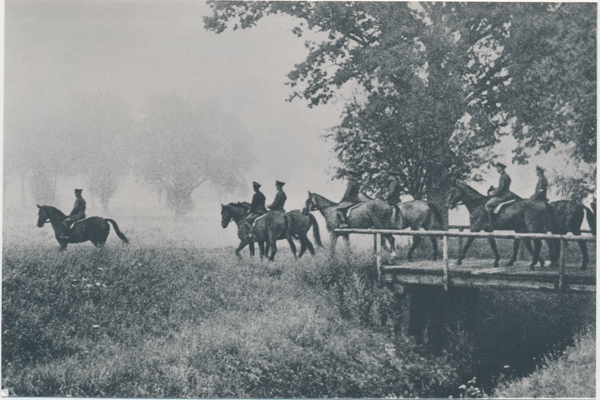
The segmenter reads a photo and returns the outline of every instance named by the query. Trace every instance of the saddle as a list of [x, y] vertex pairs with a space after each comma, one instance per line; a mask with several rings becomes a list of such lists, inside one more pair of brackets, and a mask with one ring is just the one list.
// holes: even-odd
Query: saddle
[[515, 202], [517, 200], [515, 199], [512, 199], [504, 201], [496, 206], [493, 211], [493, 214], [499, 214], [502, 208], [507, 205]]

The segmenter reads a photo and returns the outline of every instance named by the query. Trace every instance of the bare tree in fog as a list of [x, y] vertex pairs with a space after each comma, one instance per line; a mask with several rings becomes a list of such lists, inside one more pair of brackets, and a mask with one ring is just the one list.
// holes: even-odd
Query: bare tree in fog
[[146, 107], [145, 118], [136, 138], [137, 155], [135, 166], [136, 174], [154, 187], [165, 191], [167, 198], [167, 205], [178, 216], [183, 216], [194, 208], [192, 193], [206, 181], [226, 191], [233, 191], [243, 184], [242, 178], [254, 159], [250, 154], [248, 137], [235, 117], [226, 113], [213, 103], [198, 106], [173, 94], [164, 94], [150, 99]]
[[55, 199], [55, 189], [58, 176], [67, 169], [70, 155], [68, 150], [64, 148], [65, 144], [65, 128], [60, 117], [42, 114], [32, 115], [26, 109], [20, 112], [7, 112], [5, 118], [4, 142], [5, 146], [4, 156], [5, 176], [12, 175], [21, 179], [21, 198], [23, 205], [27, 204], [25, 193], [26, 182], [29, 183], [30, 191], [34, 202], [40, 204], [52, 204]]
[[130, 144], [134, 125], [127, 104], [119, 97], [104, 93], [78, 100], [75, 106], [71, 110], [69, 133], [73, 138], [73, 144], [70, 148], [72, 155], [69, 169], [76, 170], [85, 179], [86, 185], [92, 196], [99, 200], [105, 212], [111, 198], [116, 192], [119, 180], [123, 176], [128, 173], [128, 161], [131, 157], [131, 151]]

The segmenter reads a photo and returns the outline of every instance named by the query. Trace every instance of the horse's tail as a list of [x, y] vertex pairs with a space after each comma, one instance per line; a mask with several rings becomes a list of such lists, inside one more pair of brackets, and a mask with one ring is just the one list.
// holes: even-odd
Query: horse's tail
[[428, 204], [432, 211], [434, 216], [434, 220], [437, 226], [437, 227], [441, 229], [443, 225], [442, 218], [441, 214], [436, 206], [432, 203], [428, 202]]
[[582, 205], [582, 208], [585, 210], [586, 216], [587, 221], [591, 231], [594, 236], [596, 235], [596, 218], [595, 214], [591, 209], [587, 207]]
[[309, 212], [309, 216], [311, 227], [312, 225], [313, 236], [316, 244], [321, 247], [324, 248], [323, 244], [322, 244], [320, 235], [319, 226], [317, 221], [315, 217], [310, 213]]
[[129, 241], [125, 235], [120, 231], [116, 222], [117, 221], [115, 221], [111, 219], [105, 218], [105, 220], [111, 223], [115, 232], [120, 239], [124, 242], [128, 244], [129, 242]]

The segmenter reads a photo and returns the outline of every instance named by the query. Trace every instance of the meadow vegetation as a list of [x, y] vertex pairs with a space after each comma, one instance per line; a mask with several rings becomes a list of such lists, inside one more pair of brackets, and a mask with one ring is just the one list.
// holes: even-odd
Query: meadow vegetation
[[[155, 241], [153, 231], [130, 229], [131, 246], [121, 246], [115, 236], [110, 236], [107, 250], [99, 252], [89, 244], [69, 247], [68, 252], [58, 253], [56, 243], [47, 235], [39, 235], [29, 243], [25, 237], [5, 235], [3, 252], [2, 335], [2, 387], [19, 396], [132, 397], [205, 398], [444, 397], [462, 395], [461, 386], [474, 376], [486, 375], [487, 383], [502, 374], [501, 367], [509, 360], [514, 369], [520, 364], [516, 353], [530, 347], [528, 363], [521, 371], [532, 372], [537, 365], [531, 358], [544, 354], [551, 346], [566, 347], [573, 332], [593, 320], [594, 299], [574, 297], [565, 300], [559, 311], [555, 294], [549, 297], [500, 293], [482, 293], [481, 324], [471, 333], [457, 331], [450, 335], [442, 350], [436, 352], [399, 332], [401, 294], [373, 280], [372, 255], [367, 251], [358, 251], [349, 259], [328, 260], [326, 251], [294, 261], [284, 244], [273, 263], [248, 258], [236, 260], [232, 248], [207, 248], [187, 242]], [[523, 373], [504, 374], [504, 381]], [[511, 355], [503, 346], [512, 342]], [[493, 386], [481, 387], [490, 394]], [[516, 334], [522, 341], [510, 340]]]

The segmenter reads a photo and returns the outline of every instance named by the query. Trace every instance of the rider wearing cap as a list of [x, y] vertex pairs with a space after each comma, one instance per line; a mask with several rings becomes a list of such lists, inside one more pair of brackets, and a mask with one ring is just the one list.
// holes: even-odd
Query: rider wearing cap
[[347, 209], [351, 207], [360, 202], [358, 197], [360, 190], [360, 182], [359, 180], [361, 176], [359, 172], [351, 170], [347, 170], [348, 175], [347, 179], [348, 179], [346, 190], [341, 200], [336, 209], [339, 223], [339, 228], [348, 228], [346, 213]]
[[253, 180], [253, 185], [254, 193], [250, 207], [249, 212], [245, 219], [246, 224], [247, 224], [251, 227], [255, 219], [267, 212], [265, 205], [266, 201], [265, 195], [260, 191], [261, 184]]
[[284, 205], [287, 199], [287, 197], [283, 191], [282, 187], [286, 184], [285, 183], [280, 181], [276, 181], [276, 186], [277, 192], [274, 200], [272, 204], [267, 207], [272, 211], [280, 211], [284, 212]]
[[533, 200], [548, 202], [547, 195], [548, 181], [544, 174], [545, 170], [541, 166], [536, 166], [536, 172], [538, 179], [536, 186], [534, 195], [529, 198]]
[[63, 233], [60, 238], [69, 239], [69, 234], [68, 234], [70, 226], [76, 221], [81, 220], [86, 218], [85, 212], [86, 208], [86, 201], [82, 197], [82, 189], [75, 189], [75, 194], [76, 198], [73, 209], [67, 218], [63, 222], [65, 229], [64, 233]]
[[389, 171], [388, 176], [389, 184], [385, 200], [390, 206], [396, 206], [400, 201], [400, 195], [402, 194], [402, 190], [401, 185], [398, 178], [400, 173], [396, 171]]
[[499, 163], [493, 164], [497, 169], [497, 171], [500, 175], [498, 187], [490, 191], [490, 198], [485, 205], [485, 207], [488, 213], [490, 223], [490, 227], [492, 225], [492, 221], [493, 211], [496, 206], [512, 197], [510, 190], [511, 179], [505, 171], [506, 165]]

